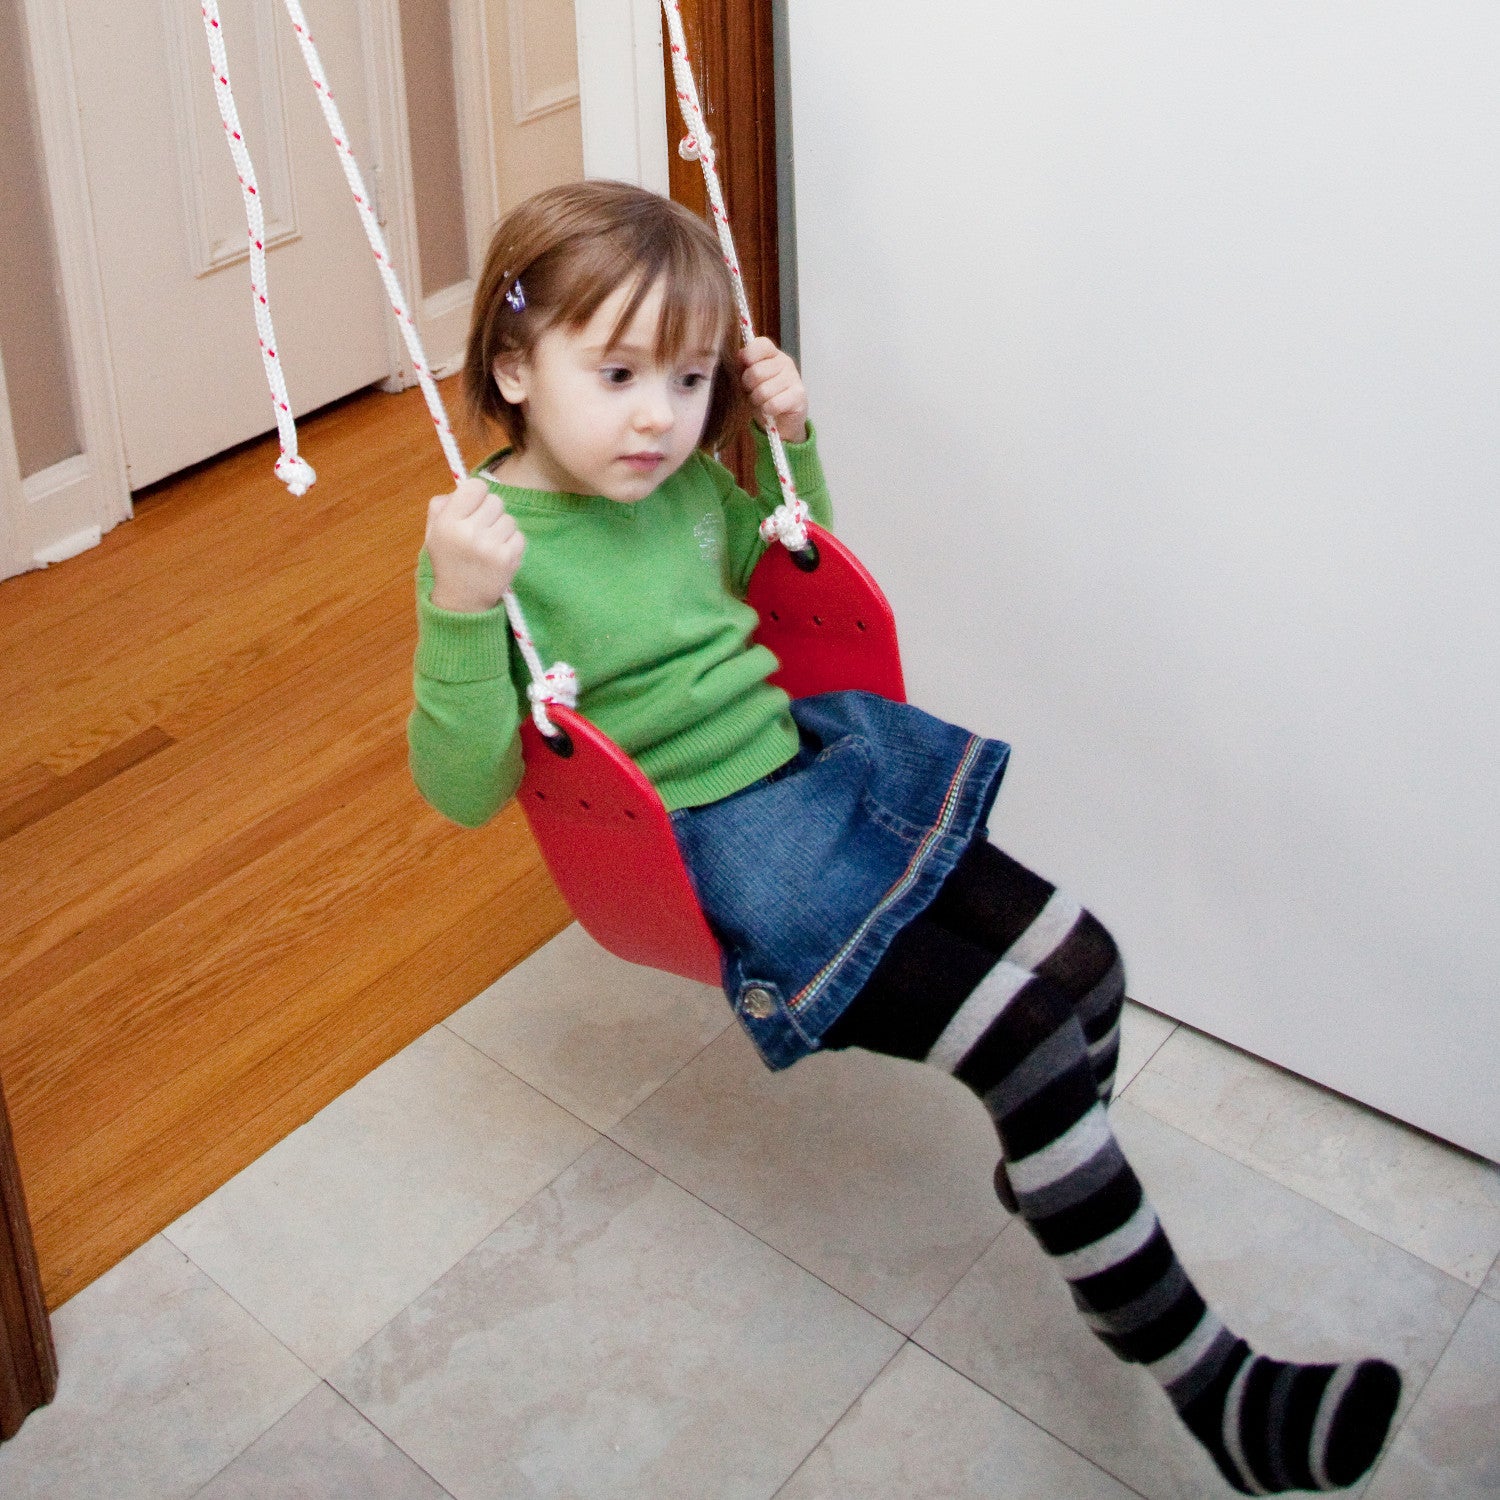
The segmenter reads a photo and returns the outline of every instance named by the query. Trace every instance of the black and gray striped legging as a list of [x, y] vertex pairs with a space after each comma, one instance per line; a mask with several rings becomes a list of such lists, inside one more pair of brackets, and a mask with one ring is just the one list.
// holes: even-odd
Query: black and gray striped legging
[[1120, 954], [1105, 928], [1072, 900], [982, 839], [971, 846], [930, 907], [897, 936], [864, 989], [824, 1037], [826, 1048], [858, 1047], [933, 1064], [954, 1074], [983, 1100], [996, 1126], [1002, 1152], [995, 1188], [1059, 1267], [1086, 1322], [1118, 1356], [1147, 1367], [1231, 1484], [1246, 1494], [1343, 1487], [1363, 1475], [1380, 1449], [1399, 1393], [1399, 1376], [1382, 1360], [1299, 1366], [1257, 1356], [1206, 1305], [1181, 1265], [1111, 1130], [1106, 1111], [1115, 1077], [1125, 982]]

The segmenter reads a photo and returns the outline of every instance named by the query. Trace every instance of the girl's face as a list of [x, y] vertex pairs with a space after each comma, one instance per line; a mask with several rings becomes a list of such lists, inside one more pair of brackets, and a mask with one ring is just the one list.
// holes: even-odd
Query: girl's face
[[601, 496], [624, 504], [643, 499], [681, 467], [697, 446], [706, 422], [719, 348], [688, 348], [668, 363], [659, 362], [653, 352], [662, 306], [661, 282], [652, 287], [616, 342], [609, 337], [635, 288], [626, 285], [610, 295], [581, 329], [553, 326], [542, 333], [529, 357], [498, 360], [493, 373], [501, 393], [508, 401], [525, 406], [526, 449], [505, 459], [502, 477], [507, 483], [538, 489]]

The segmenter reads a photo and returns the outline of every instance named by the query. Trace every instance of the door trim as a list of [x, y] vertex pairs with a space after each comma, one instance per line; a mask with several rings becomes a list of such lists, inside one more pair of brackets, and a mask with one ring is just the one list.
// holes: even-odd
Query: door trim
[[660, 10], [657, 0], [575, 0], [581, 121], [585, 177], [629, 181], [664, 194], [669, 193], [667, 120], [662, 85], [663, 69]]
[[[0, 576], [9, 576], [97, 542], [101, 534], [133, 515], [115, 401], [91, 211], [85, 184], [83, 152], [71, 61], [68, 20], [64, 0], [23, 0], [30, 65], [36, 99], [40, 148], [51, 209], [82, 453], [22, 480], [7, 401], [0, 416], [0, 502], [6, 510]], [[0, 400], [5, 395], [0, 371]]]
[[[475, 276], [423, 298], [398, 0], [373, 0], [366, 11], [366, 78], [374, 156], [371, 187], [395, 266], [435, 376], [443, 377], [461, 366]], [[471, 269], [479, 266], [498, 212], [499, 190], [492, 124], [489, 29], [482, 0], [451, 0], [450, 14], [468, 253]], [[417, 383], [404, 343], [393, 318], [386, 318], [391, 373], [383, 386], [398, 391]]]
[[58, 1368], [3, 1092], [0, 1087], [0, 1441], [13, 1437], [31, 1411], [50, 1402], [56, 1391]]

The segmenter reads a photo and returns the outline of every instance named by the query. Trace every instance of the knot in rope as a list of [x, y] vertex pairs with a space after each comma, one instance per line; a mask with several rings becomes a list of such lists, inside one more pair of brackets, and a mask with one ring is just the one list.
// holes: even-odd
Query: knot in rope
[[702, 158], [703, 150], [697, 137], [694, 133], [690, 132], [683, 136], [678, 145], [678, 154], [684, 161], [697, 161]]
[[769, 544], [779, 541], [790, 551], [800, 551], [808, 545], [808, 534], [806, 526], [809, 516], [808, 508], [799, 496], [794, 495], [790, 501], [785, 501], [760, 524], [761, 538]]
[[284, 451], [273, 467], [277, 478], [283, 482], [294, 497], [302, 497], [316, 483], [316, 474], [312, 466], [298, 454]]
[[557, 662], [547, 669], [528, 685], [527, 692], [532, 704], [533, 718], [539, 730], [549, 738], [556, 732], [546, 711], [546, 704], [555, 703], [569, 709], [576, 708], [578, 697], [578, 679], [575, 669], [565, 662]]

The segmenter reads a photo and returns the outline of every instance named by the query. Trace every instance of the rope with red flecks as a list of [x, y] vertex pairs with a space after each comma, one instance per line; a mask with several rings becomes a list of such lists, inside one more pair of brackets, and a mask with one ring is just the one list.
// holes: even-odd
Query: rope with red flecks
[[[263, 356], [276, 410], [283, 451], [275, 469], [294, 495], [303, 495], [316, 479], [311, 466], [296, 453], [296, 432], [272, 332], [265, 272], [263, 213], [250, 156], [239, 123], [216, 0], [200, 0], [215, 73], [215, 89], [244, 196], [250, 233], [252, 287]], [[299, 0], [284, 0], [326, 121], [452, 475], [460, 483], [467, 474], [428, 363], [361, 174]], [[513, 592], [507, 592], [502, 600], [532, 681], [527, 689], [538, 730], [549, 737], [557, 733], [545, 709], [548, 703], [577, 706], [577, 677], [565, 662], [544, 667]]]
[[[668, 27], [671, 62], [678, 101], [687, 133], [678, 149], [685, 159], [699, 161], [723, 255], [732, 277], [743, 341], [747, 346], [755, 336], [747, 296], [716, 168], [713, 142], [705, 124], [697, 89], [689, 63], [678, 0], [661, 0]], [[810, 512], [797, 494], [782, 440], [773, 422], [767, 425], [767, 434], [784, 502], [760, 526], [765, 541], [779, 540], [794, 552], [807, 546], [806, 524]]]
[[269, 309], [263, 208], [251, 158], [245, 143], [229, 78], [228, 62], [216, 0], [203, 0], [201, 7], [213, 66], [215, 94], [244, 200], [247, 219], [252, 297], [261, 353], [275, 414], [282, 451], [274, 470], [293, 495], [301, 496], [316, 480], [312, 467], [298, 455], [296, 430]]
[[464, 479], [466, 471], [404, 295], [394, 270], [390, 253], [348, 140], [348, 136], [299, 0], [283, 0], [304, 59], [396, 319], [455, 482]]

